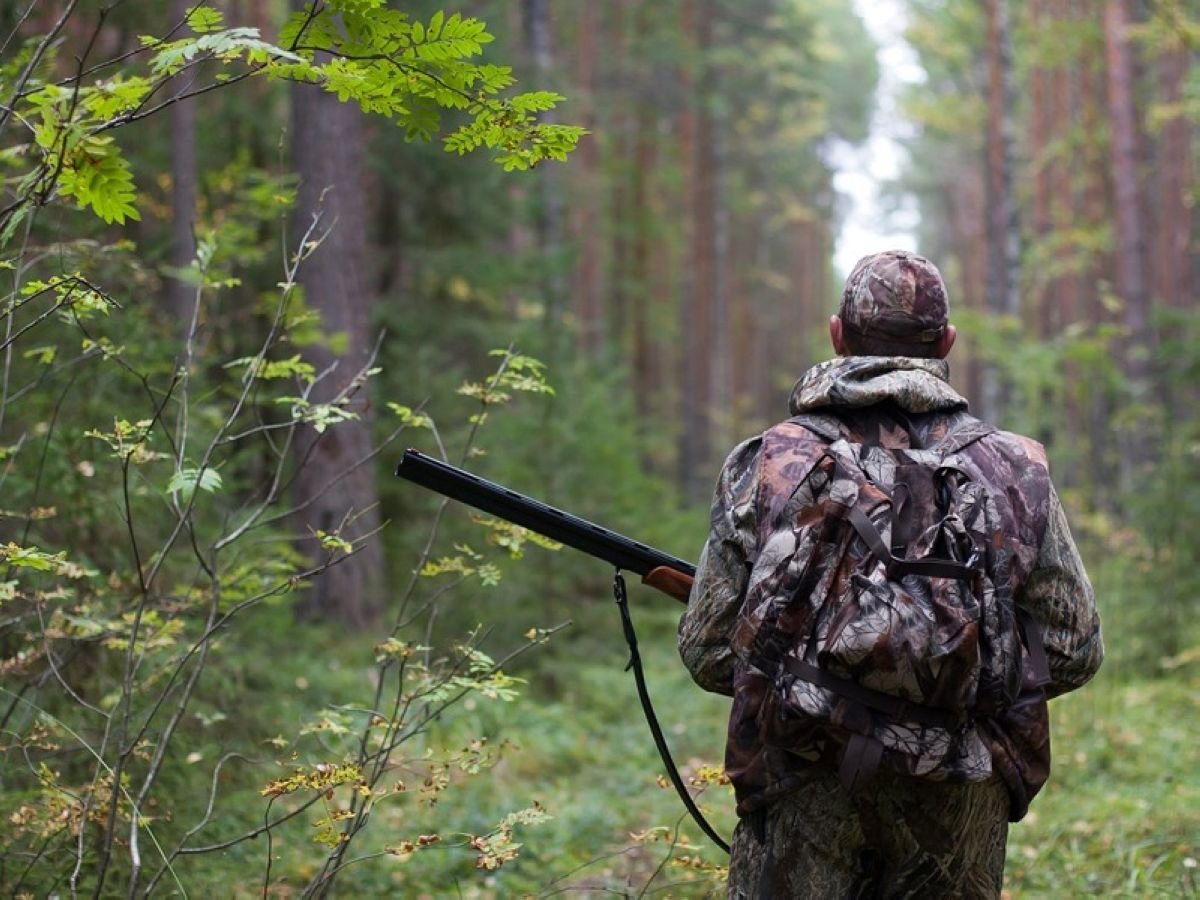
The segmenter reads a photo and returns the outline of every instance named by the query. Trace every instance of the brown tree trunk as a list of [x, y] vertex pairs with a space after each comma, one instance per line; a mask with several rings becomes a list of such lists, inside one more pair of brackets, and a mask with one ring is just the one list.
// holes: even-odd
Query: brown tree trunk
[[[1086, 178], [1083, 202], [1083, 226], [1091, 231], [1107, 228], [1113, 219], [1109, 203], [1111, 172], [1107, 158], [1107, 118], [1106, 89], [1107, 79], [1101, 23], [1102, 13], [1091, 0], [1075, 0], [1074, 8], [1081, 25], [1096, 34], [1095, 45], [1083, 50], [1089, 59], [1084, 68], [1081, 121], [1085, 139], [1081, 165]], [[1087, 494], [1100, 506], [1115, 510], [1113, 458], [1115, 450], [1112, 439], [1113, 399], [1104, 379], [1089, 379], [1077, 386], [1086, 402], [1087, 434], [1086, 466], [1080, 466], [1091, 489]], [[1100, 285], [1113, 282], [1113, 253], [1096, 248], [1080, 272], [1087, 320], [1095, 328], [1114, 319]]]
[[[1093, 286], [1084, 279], [1082, 262], [1087, 250], [1077, 244], [1066, 249], [1068, 274], [1055, 280], [1060, 333], [1087, 320], [1085, 293]], [[1062, 210], [1058, 225], [1064, 234], [1078, 229], [1085, 217], [1086, 195], [1078, 173], [1084, 159], [1075, 142], [1064, 141], [1071, 149], [1069, 156], [1064, 155], [1060, 162], [1060, 182], [1052, 187]], [[1083, 418], [1078, 397], [1080, 374], [1078, 364], [1068, 357], [1063, 366], [1063, 410], [1060, 440], [1075, 459], [1082, 454]], [[1061, 66], [1061, 91], [1057, 119], [1065, 130], [1081, 120], [1085, 83], [1084, 66], [1078, 63]], [[1072, 466], [1060, 474], [1060, 482], [1069, 488], [1081, 482], [1079, 466]], [[1084, 25], [1077, 16], [1071, 0], [1064, 3], [1064, 18], [1075, 28], [1083, 29]], [[1054, 438], [1053, 427], [1048, 422], [1044, 425], [1049, 433], [1038, 436], [1047, 443]]]
[[597, 115], [599, 87], [597, 80], [598, 58], [599, 5], [586, 2], [580, 9], [577, 66], [579, 113], [582, 124], [592, 132], [581, 140], [573, 161], [576, 192], [570, 219], [570, 230], [576, 249], [571, 281], [578, 327], [578, 345], [587, 355], [594, 356], [599, 352], [604, 334], [601, 289], [602, 271], [598, 230], [599, 221], [600, 185]]
[[[1033, 168], [1032, 233], [1036, 248], [1048, 248], [1052, 227], [1050, 175], [1052, 166], [1050, 155], [1052, 151], [1051, 138], [1054, 132], [1055, 119], [1049, 83], [1052, 77], [1043, 65], [1035, 65], [1030, 74], [1030, 155]], [[1040, 273], [1050, 267], [1044, 266], [1035, 270], [1030, 297], [1037, 323], [1037, 331], [1042, 340], [1051, 337], [1054, 332], [1053, 311], [1054, 307], [1052, 282]], [[1031, 27], [1035, 33], [1051, 23], [1052, 17], [1047, 15], [1045, 0], [1031, 0], [1029, 11]]]
[[[1015, 93], [1007, 0], [987, 0], [987, 146], [985, 156], [987, 179], [987, 309], [995, 315], [1017, 316], [1020, 312], [1019, 279], [1020, 237], [1013, 174], [1013, 134], [1012, 107]], [[1000, 418], [1005, 404], [1004, 389], [994, 368], [985, 378], [983, 404], [985, 417]]]
[[[747, 414], [753, 415], [758, 399], [756, 392], [758, 371], [766, 362], [755, 346], [755, 336], [763, 331], [759, 319], [760, 297], [753, 276], [760, 251], [764, 249], [760, 219], [752, 215], [741, 215], [729, 231], [727, 252], [728, 260], [728, 281], [724, 288], [729, 304], [727, 327], [730, 353], [729, 389], [732, 400], [729, 427], [733, 433], [741, 434], [748, 430]], [[754, 172], [749, 177], [753, 185]]]
[[[1188, 116], [1180, 110], [1164, 124], [1158, 139], [1157, 172], [1157, 200], [1158, 226], [1155, 244], [1154, 277], [1154, 297], [1158, 302], [1184, 308], [1194, 308], [1196, 255], [1192, 252], [1194, 228], [1194, 204], [1189, 196], [1194, 182], [1193, 126]], [[1158, 61], [1159, 102], [1168, 108], [1181, 109], [1184, 87], [1192, 61], [1192, 54], [1182, 47], [1165, 53]]]
[[[957, 175], [946, 189], [946, 205], [950, 212], [952, 246], [961, 271], [960, 286], [963, 295], [955, 301], [964, 307], [978, 313], [986, 309], [987, 296], [986, 275], [988, 246], [987, 239], [984, 173], [979, 166], [960, 165]], [[972, 408], [982, 412], [984, 388], [986, 377], [982, 355], [972, 335], [968, 333], [965, 337], [965, 362], [964, 395], [970, 400]]]
[[[328, 231], [321, 244], [301, 266], [300, 279], [307, 305], [320, 314], [325, 335], [345, 335], [348, 344], [344, 353], [336, 356], [327, 344], [306, 348], [305, 355], [319, 373], [336, 367], [312, 389], [312, 402], [328, 402], [368, 364], [372, 349], [367, 269], [367, 234], [363, 182], [363, 122], [360, 110], [311, 84], [292, 87], [294, 163], [300, 177], [295, 231], [302, 234], [319, 214], [318, 235]], [[334, 425], [322, 434], [303, 426], [296, 444], [295, 500], [299, 508], [295, 522], [304, 533], [341, 531], [343, 538], [352, 539], [377, 530], [380, 522], [373, 462], [368, 459], [372, 446], [365, 393], [360, 391], [349, 406], [363, 418]], [[357, 552], [320, 575], [298, 611], [306, 618], [339, 621], [355, 627], [369, 626], [382, 608], [382, 549], [377, 539], [367, 540]], [[304, 553], [315, 562], [326, 557], [317, 540], [307, 537], [300, 542]]]
[[652, 317], [655, 306], [655, 295], [653, 290], [652, 251], [654, 240], [654, 211], [652, 207], [651, 194], [657, 154], [654, 114], [647, 102], [639, 104], [633, 190], [633, 202], [636, 230], [634, 241], [634, 269], [632, 310], [633, 322], [633, 384], [635, 405], [640, 422], [648, 423], [656, 419], [657, 367], [660, 345]]
[[[1128, 334], [1124, 349], [1123, 362], [1130, 390], [1131, 412], [1137, 413], [1149, 399], [1151, 346], [1149, 289], [1146, 271], [1147, 254], [1141, 178], [1142, 142], [1135, 104], [1135, 78], [1133, 54], [1129, 39], [1125, 0], [1106, 0], [1103, 21], [1106, 47], [1108, 116], [1111, 136], [1110, 164], [1112, 174], [1116, 239], [1115, 259], [1116, 291], [1124, 304], [1123, 317]], [[1126, 419], [1126, 426], [1118, 435], [1123, 484], [1127, 488], [1133, 487], [1150, 456], [1150, 448], [1132, 419]]]
[[[539, 261], [538, 270], [541, 275], [541, 290], [547, 327], [556, 335], [560, 334], [566, 290], [560, 258], [563, 234], [563, 204], [559, 186], [558, 167], [544, 164], [534, 174], [536, 181], [534, 224]], [[533, 64], [532, 88], [540, 90], [549, 89], [554, 61], [552, 30], [547, 0], [522, 0], [523, 26], [526, 47]], [[556, 120], [555, 111], [550, 110], [541, 114], [541, 121], [552, 125]]]
[[[806, 215], [791, 227], [794, 237], [789, 241], [790, 275], [790, 296], [775, 299], [774, 306], [783, 308], [771, 317], [783, 340], [778, 341], [770, 362], [774, 372], [791, 370], [797, 376], [815, 361], [799, 336], [811, 334], [813, 329], [823, 329], [826, 309], [823, 273], [828, 265], [828, 256], [821, 253], [824, 249], [816, 234], [823, 226], [814, 216]], [[770, 411], [777, 415], [786, 408], [777, 392], [770, 399]], [[772, 379], [771, 373], [765, 373], [764, 382], [769, 385]]]
[[711, 460], [712, 314], [714, 305], [715, 219], [715, 169], [713, 124], [709, 104], [711, 81], [707, 57], [712, 37], [713, 0], [684, 0], [684, 33], [692, 37], [694, 74], [685, 70], [685, 102], [689, 108], [687, 133], [682, 141], [685, 151], [687, 192], [686, 205], [688, 266], [683, 282], [684, 294], [681, 305], [684, 357], [682, 394], [683, 424], [680, 458], [680, 480], [688, 499], [699, 502], [706, 498], [712, 483]]
[[1111, 166], [1113, 183], [1116, 231], [1116, 289], [1125, 305], [1125, 323], [1130, 333], [1129, 349], [1126, 358], [1126, 370], [1139, 390], [1148, 373], [1149, 325], [1149, 297], [1145, 272], [1146, 236], [1141, 207], [1139, 161], [1141, 157], [1140, 137], [1134, 98], [1134, 75], [1132, 55], [1127, 32], [1128, 24], [1124, 0], [1106, 0], [1104, 11], [1104, 28], [1108, 69], [1108, 104], [1111, 127]]
[[710, 404], [711, 440], [720, 449], [733, 442], [734, 395], [732, 389], [732, 332], [730, 293], [731, 280], [729, 242], [731, 213], [728, 204], [722, 201], [721, 190], [722, 171], [727, 166], [728, 140], [722, 123], [710, 112], [708, 118], [708, 126], [712, 144], [710, 171], [711, 234], [709, 238], [712, 257], [711, 317], [711, 371]]

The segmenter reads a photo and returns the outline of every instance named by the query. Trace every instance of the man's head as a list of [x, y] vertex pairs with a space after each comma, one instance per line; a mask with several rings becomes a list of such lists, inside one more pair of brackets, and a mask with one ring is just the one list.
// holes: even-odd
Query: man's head
[[831, 317], [830, 332], [834, 350], [841, 355], [868, 355], [943, 358], [949, 353], [956, 336], [956, 328], [948, 323], [948, 306], [945, 285], [937, 268], [925, 258], [905, 251], [892, 250], [863, 257], [858, 261], [846, 282], [838, 315]]

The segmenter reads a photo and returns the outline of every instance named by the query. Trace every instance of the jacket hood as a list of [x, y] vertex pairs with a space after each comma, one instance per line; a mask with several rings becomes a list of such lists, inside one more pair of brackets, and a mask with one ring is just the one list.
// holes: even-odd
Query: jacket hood
[[794, 387], [789, 403], [790, 415], [797, 415], [830, 407], [865, 407], [890, 400], [908, 413], [944, 412], [967, 409], [967, 401], [949, 385], [949, 366], [945, 360], [904, 357], [851, 356], [835, 358], [816, 365], [803, 375]]

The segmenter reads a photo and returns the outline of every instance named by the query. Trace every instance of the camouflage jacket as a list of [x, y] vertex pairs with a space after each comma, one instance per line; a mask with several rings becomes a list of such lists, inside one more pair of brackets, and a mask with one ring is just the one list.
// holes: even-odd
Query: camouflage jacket
[[[778, 483], [789, 471], [810, 470], [827, 443], [816, 434], [806, 439], [786, 434], [804, 430], [787, 422], [734, 448], [720, 474], [712, 510], [710, 535], [701, 556], [689, 604], [679, 626], [680, 654], [695, 679], [705, 689], [734, 696], [725, 761], [738, 792], [739, 810], [743, 815], [790, 789], [813, 762], [764, 737], [772, 701], [739, 652], [735, 635], [742, 607], [756, 574], [766, 523], [784, 500], [794, 505], [793, 485]], [[1011, 433], [997, 432], [977, 442], [971, 451], [989, 484], [1002, 485], [1015, 599], [1040, 627], [1052, 677], [1046, 693], [1053, 696], [1083, 685], [1096, 671], [1104, 655], [1094, 597], [1059, 502], [1047, 475], [1044, 452], [1036, 442]], [[945, 361], [904, 358], [851, 357], [835, 359], [812, 368], [797, 384], [790, 401], [791, 415], [826, 416], [872, 432], [856, 438], [890, 447], [928, 446], [967, 418], [966, 401], [949, 386]], [[1019, 818], [1049, 770], [1048, 716], [1041, 695], [1017, 705], [1003, 724], [983, 723], [967, 740], [963, 752], [970, 755], [968, 780], [982, 780], [998, 774], [1010, 789], [1010, 817]], [[794, 466], [780, 466], [764, 449], [778, 446], [783, 432]]]

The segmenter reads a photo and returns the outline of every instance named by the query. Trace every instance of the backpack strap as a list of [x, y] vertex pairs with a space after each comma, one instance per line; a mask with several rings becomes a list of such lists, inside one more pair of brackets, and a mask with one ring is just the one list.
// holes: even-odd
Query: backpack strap
[[[854, 705], [884, 713], [897, 723], [916, 723], [923, 726], [940, 728], [952, 733], [960, 732], [968, 717], [945, 710], [911, 702], [860, 685], [852, 681], [844, 679], [794, 657], [789, 656], [784, 663], [784, 668], [789, 674], [832, 692]], [[875, 736], [850, 729], [851, 733], [844, 749], [838, 771], [839, 780], [847, 793], [853, 795], [871, 780], [879, 768], [884, 749], [881, 741]]]
[[1030, 670], [1035, 678], [1032, 687], [1041, 688], [1051, 681], [1047, 656], [1041, 634], [1041, 630], [1031, 613], [1024, 608], [1018, 605], [1016, 611], [1020, 628], [1024, 637], [1026, 649], [1028, 653]]
[[886, 545], [873, 522], [858, 506], [849, 508], [847, 515], [848, 520], [873, 554], [885, 567], [889, 578], [913, 575], [960, 580], [968, 580], [974, 577], [981, 565], [977, 559], [966, 562], [929, 558], [912, 560], [896, 557]]
[[885, 714], [898, 723], [914, 723], [927, 727], [935, 727], [952, 732], [960, 730], [966, 720], [965, 716], [951, 711], [916, 703], [860, 685], [850, 680], [839, 677], [794, 656], [788, 656], [783, 663], [784, 670], [798, 678], [830, 691], [853, 703]]

